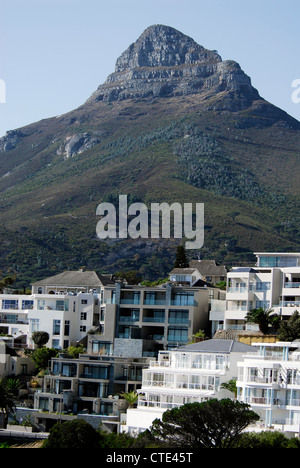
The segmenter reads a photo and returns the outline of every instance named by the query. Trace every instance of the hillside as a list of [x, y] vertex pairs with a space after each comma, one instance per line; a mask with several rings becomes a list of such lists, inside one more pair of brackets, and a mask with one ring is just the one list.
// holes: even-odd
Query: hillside
[[[82, 106], [66, 114], [48, 119], [8, 132], [0, 141], [0, 192], [1, 196], [0, 235], [1, 242], [0, 269], [5, 274], [11, 271], [17, 272], [19, 286], [26, 285], [31, 281], [67, 269], [86, 267], [102, 273], [135, 268], [147, 279], [165, 276], [173, 265], [177, 241], [153, 240], [100, 241], [96, 235], [96, 207], [103, 201], [117, 203], [119, 195], [128, 194], [129, 202], [142, 201], [148, 205], [153, 202], [205, 203], [205, 241], [200, 253], [202, 258], [213, 258], [228, 265], [252, 261], [254, 251], [299, 251], [299, 181], [300, 123], [262, 98], [236, 62], [222, 60], [216, 51], [208, 51], [180, 32], [166, 26], [156, 25], [147, 29], [117, 60], [115, 70]], [[200, 252], [190, 251], [191, 256], [197, 256]]]

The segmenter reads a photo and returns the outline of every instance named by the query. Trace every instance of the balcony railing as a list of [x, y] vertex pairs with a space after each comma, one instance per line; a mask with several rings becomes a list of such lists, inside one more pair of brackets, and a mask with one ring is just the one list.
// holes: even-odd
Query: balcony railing
[[280, 307], [300, 307], [300, 301], [295, 301], [289, 300], [291, 301], [280, 301], [279, 304]]
[[244, 293], [248, 292], [248, 289], [245, 287], [241, 287], [237, 288], [233, 287], [228, 287], [227, 292], [230, 293]]

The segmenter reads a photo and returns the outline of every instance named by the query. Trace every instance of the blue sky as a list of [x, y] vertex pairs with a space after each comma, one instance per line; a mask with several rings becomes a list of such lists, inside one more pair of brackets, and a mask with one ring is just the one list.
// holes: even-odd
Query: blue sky
[[0, 87], [6, 84], [5, 103], [1, 102], [1, 88], [0, 93], [0, 137], [6, 132], [46, 118], [63, 114], [81, 105], [114, 70], [116, 59], [151, 24], [163, 24], [176, 28], [206, 48], [218, 50], [223, 60], [234, 59], [251, 78], [253, 86], [260, 92], [261, 96], [300, 120], [300, 105], [292, 101], [292, 82], [300, 77], [300, 56], [299, 52], [300, 36], [299, 20], [300, 16], [300, 0], [295, 0], [179, 0], [0, 0]]

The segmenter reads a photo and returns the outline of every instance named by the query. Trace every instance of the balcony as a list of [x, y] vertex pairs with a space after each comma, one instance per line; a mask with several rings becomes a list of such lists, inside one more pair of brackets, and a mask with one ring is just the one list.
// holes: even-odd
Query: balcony
[[279, 306], [285, 308], [289, 307], [298, 308], [300, 307], [300, 301], [296, 300], [295, 301], [291, 300], [287, 301], [280, 301]]
[[144, 305], [156, 306], [157, 305], [164, 305], [166, 304], [166, 300], [164, 299], [155, 299], [145, 298], [144, 301]]
[[284, 288], [292, 288], [295, 289], [293, 288], [297, 289], [296, 288], [300, 289], [300, 282], [287, 282], [284, 284]]
[[143, 322], [150, 323], [164, 323], [165, 319], [165, 314], [164, 312], [162, 313], [156, 313], [148, 315], [144, 315], [143, 320]]
[[123, 298], [120, 300], [120, 304], [125, 305], [139, 305], [140, 303], [140, 298], [138, 297], [134, 297], [132, 298]]

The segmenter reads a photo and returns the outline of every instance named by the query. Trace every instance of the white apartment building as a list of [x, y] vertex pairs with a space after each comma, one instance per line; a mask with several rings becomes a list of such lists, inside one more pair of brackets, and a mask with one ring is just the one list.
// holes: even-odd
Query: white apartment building
[[237, 396], [238, 400], [251, 405], [252, 409], [261, 416], [261, 425], [260, 430], [272, 429], [282, 431], [291, 437], [300, 436], [300, 342], [296, 341], [292, 342], [262, 343], [256, 343], [252, 353], [245, 355], [242, 361], [238, 363], [238, 378], [237, 382], [238, 392]]
[[247, 268], [243, 267], [233, 268], [227, 275], [227, 285], [225, 311], [220, 308], [209, 315], [213, 325], [213, 329], [220, 328], [238, 330], [258, 330], [258, 325], [250, 325], [246, 323], [245, 317], [248, 311], [252, 309], [261, 307], [267, 309], [271, 308], [286, 321], [297, 309], [300, 313], [300, 253], [256, 253], [257, 261], [256, 266]]
[[13, 346], [35, 347], [31, 337], [34, 331], [46, 331], [49, 335], [47, 346], [59, 349], [64, 349], [71, 345], [75, 344], [86, 337], [88, 331], [99, 325], [99, 319], [100, 307], [98, 293], [103, 285], [101, 281], [94, 272], [74, 272], [68, 271], [36, 283], [32, 285], [32, 295], [0, 294], [0, 333], [7, 336], [6, 340]]
[[148, 369], [143, 369], [142, 388], [138, 391], [139, 395], [138, 405], [136, 409], [127, 409], [127, 422], [120, 427], [123, 432], [128, 432], [133, 435], [148, 429], [156, 418], [162, 418], [163, 413], [167, 410], [187, 403], [202, 402], [212, 398], [234, 397], [227, 390], [221, 389], [221, 384], [237, 377], [237, 364], [245, 353], [252, 352], [252, 347], [237, 341], [212, 339], [177, 348], [169, 351], [160, 351], [157, 361], [151, 361]]
[[93, 326], [94, 311], [97, 306], [98, 298], [90, 294], [81, 294], [77, 296], [73, 296], [62, 294], [45, 294], [37, 295], [35, 294], [23, 296], [17, 295], [1, 295], [0, 296], [0, 333], [9, 336], [8, 340], [14, 346], [23, 346], [34, 347], [31, 337], [32, 333], [36, 331], [47, 331], [49, 335], [49, 341], [46, 346], [60, 349], [64, 349], [85, 337], [87, 333]]

